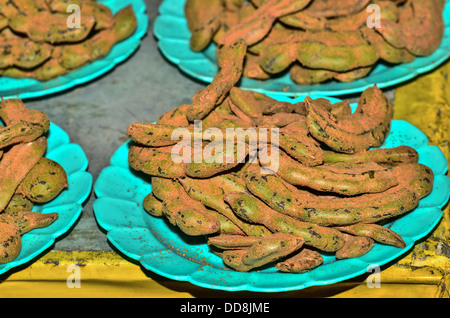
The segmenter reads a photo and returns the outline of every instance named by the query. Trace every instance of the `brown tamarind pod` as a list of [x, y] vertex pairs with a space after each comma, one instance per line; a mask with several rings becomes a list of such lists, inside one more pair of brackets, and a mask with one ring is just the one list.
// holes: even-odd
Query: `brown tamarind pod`
[[251, 92], [248, 92], [242, 89], [234, 87], [229, 91], [230, 98], [234, 105], [235, 105], [240, 109], [247, 115], [250, 117], [258, 117], [262, 116], [262, 112], [259, 108], [259, 105], [251, 102], [253, 101]]
[[0, 43], [0, 55], [3, 57], [0, 60], [0, 68], [18, 67], [25, 69], [31, 69], [40, 65], [50, 58], [53, 50], [52, 46], [46, 43], [38, 43], [28, 39], [17, 36], [11, 39], [6, 39]]
[[162, 201], [157, 198], [154, 194], [155, 193], [151, 192], [144, 198], [143, 205], [144, 210], [151, 215], [157, 217], [159, 217], [163, 215], [162, 210]]
[[233, 112], [232, 113], [242, 120], [248, 122], [249, 125], [253, 127], [256, 126], [256, 125], [253, 118], [251, 117], [239, 107], [233, 103], [233, 102], [230, 97], [225, 100], [229, 105], [229, 109]]
[[128, 127], [126, 132], [129, 138], [138, 144], [153, 147], [161, 147], [173, 145], [179, 142], [176, 135], [174, 135], [174, 131], [178, 128], [177, 126], [162, 124], [157, 124], [141, 122], [133, 123]]
[[222, 254], [221, 256], [225, 264], [230, 267], [237, 271], [242, 272], [247, 272], [251, 270], [253, 268], [250, 266], [244, 265], [242, 261], [243, 256], [247, 253], [247, 249], [235, 249], [233, 250], [225, 250]]
[[215, 210], [209, 209], [207, 208], [209, 214], [210, 214], [216, 218], [219, 224], [219, 229], [218, 233], [221, 235], [245, 235], [245, 234], [242, 229], [229, 219], [222, 214]]
[[337, 1], [319, 0], [315, 0], [307, 7], [306, 11], [310, 14], [316, 17], [333, 17], [346, 16], [360, 11], [364, 9], [371, 0], [353, 0]]
[[190, 46], [193, 51], [202, 51], [209, 45], [215, 33], [219, 30], [220, 24], [218, 17], [224, 9], [221, 0], [209, 0], [205, 1], [199, 0], [187, 0], [184, 9], [185, 15], [189, 29], [191, 33]]
[[22, 211], [22, 212], [27, 211], [31, 211], [34, 205], [33, 202], [23, 195], [19, 193], [15, 193], [11, 199], [3, 212], [6, 213]]
[[68, 177], [63, 167], [58, 163], [45, 157], [40, 159], [32, 169], [28, 173], [19, 186], [18, 191], [34, 203], [43, 203], [51, 201], [59, 195], [64, 189], [68, 187]]
[[20, 143], [30, 142], [35, 140], [44, 134], [43, 128], [26, 122], [22, 122], [5, 127], [0, 129], [0, 148], [3, 148]]
[[260, 127], [276, 127], [281, 128], [297, 122], [302, 121], [304, 125], [306, 132], [308, 132], [308, 129], [306, 125], [306, 119], [303, 115], [295, 113], [287, 113], [281, 112], [283, 113], [278, 113], [271, 115], [265, 115], [254, 119], [256, 125]]
[[327, 163], [343, 162], [348, 163], [356, 163], [373, 162], [384, 165], [391, 166], [410, 163], [418, 163], [418, 154], [415, 149], [404, 145], [392, 148], [378, 148], [351, 154], [346, 154], [329, 151], [324, 151], [324, 162]]
[[332, 79], [336, 73], [328, 70], [320, 69], [314, 69], [306, 68], [298, 64], [294, 64], [290, 69], [290, 78], [297, 84], [303, 85], [316, 84], [324, 82]]
[[433, 189], [434, 179], [434, 174], [432, 170], [427, 166], [419, 163], [410, 163], [392, 167], [392, 172], [401, 183], [404, 186], [415, 193], [419, 199], [421, 199], [429, 195]]
[[352, 153], [363, 151], [373, 147], [377, 147], [381, 146], [390, 130], [390, 124], [392, 117], [393, 109], [392, 104], [388, 98], [375, 85], [363, 91], [355, 113], [350, 116], [337, 118], [329, 113], [326, 109], [319, 107], [309, 96], [305, 99], [308, 111], [307, 120], [309, 130], [312, 136], [325, 144], [337, 152]]
[[444, 23], [442, 13], [438, 3], [433, 0], [429, 0], [421, 1], [413, 0], [406, 3], [405, 7], [400, 14], [398, 23], [387, 20], [380, 20], [381, 27], [376, 29], [384, 38], [388, 42], [395, 47], [400, 48], [405, 48], [413, 54], [417, 56], [427, 56], [434, 52], [440, 45], [442, 41], [444, 29]]
[[256, 236], [238, 235], [232, 235], [220, 234], [222, 235], [212, 236], [208, 237], [208, 244], [216, 247], [220, 249], [237, 249], [249, 247], [257, 243], [261, 238]]
[[405, 248], [406, 244], [401, 237], [401, 236], [396, 233], [388, 228], [380, 225], [374, 224], [359, 223], [355, 224], [341, 227], [337, 227], [335, 228], [341, 231], [355, 236], [364, 236], [372, 239], [377, 242], [388, 245], [391, 245], [400, 248]]
[[239, 40], [229, 45], [225, 45], [219, 48], [217, 52], [220, 70], [217, 73], [210, 84], [196, 92], [193, 98], [193, 102], [187, 113], [187, 117], [189, 121], [199, 120], [204, 118], [207, 114], [211, 112], [217, 104], [221, 103], [230, 90], [238, 82], [242, 75], [244, 60], [245, 58], [247, 45], [244, 40]]
[[241, 183], [240, 179], [229, 174], [212, 177], [211, 179], [199, 179], [187, 178], [179, 179], [180, 184], [182, 184], [185, 190], [192, 198], [201, 202], [206, 206], [218, 212], [228, 219], [238, 227], [246, 234], [252, 236], [262, 236], [270, 233], [265, 227], [258, 225], [247, 223], [238, 218], [224, 201], [224, 195], [229, 192], [245, 190], [245, 184]]
[[156, 123], [159, 124], [170, 125], [180, 127], [185, 127], [189, 126], [189, 120], [188, 122], [186, 115], [186, 111], [191, 106], [187, 104], [183, 104], [165, 113], [160, 117]]
[[44, 134], [49, 130], [50, 122], [47, 116], [43, 111], [32, 109], [28, 109], [21, 99], [8, 99], [0, 101], [0, 117], [7, 126], [25, 122], [42, 127]]
[[255, 55], [250, 53], [246, 54], [246, 55], [243, 67], [243, 71], [242, 75], [245, 77], [255, 79], [265, 80], [270, 78], [270, 74], [266, 73], [261, 67], [260, 62], [261, 58], [259, 55]]
[[155, 197], [161, 201], [169, 200], [178, 196], [178, 193], [183, 189], [180, 189], [180, 185], [177, 180], [161, 177], [152, 177], [151, 180], [152, 192]]
[[326, 23], [326, 18], [320, 17], [316, 17], [312, 15], [306, 10], [302, 10], [293, 14], [286, 15], [279, 18], [280, 22], [291, 27], [305, 30], [314, 31], [324, 30]]
[[344, 238], [345, 242], [342, 248], [336, 252], [336, 259], [343, 259], [356, 258], [366, 254], [371, 250], [374, 245], [374, 240], [370, 238], [362, 236], [356, 236], [344, 234]]
[[297, 51], [296, 46], [289, 43], [282, 43], [276, 44], [269, 45], [263, 48], [260, 53], [261, 58], [260, 63], [261, 67], [266, 73], [273, 74], [278, 74], [288, 69], [297, 59]]
[[[81, 5], [81, 13], [88, 16], [93, 16], [96, 22], [94, 26], [94, 30], [99, 30], [106, 29], [112, 26], [114, 18], [114, 16], [110, 8], [103, 4], [99, 3], [95, 1], [82, 1], [80, 5]], [[74, 4], [73, 0], [62, 0], [63, 3], [62, 8], [66, 7], [65, 11], [67, 11], [67, 6], [66, 2], [69, 4]]]
[[[82, 0], [39, 0], [41, 3], [42, 1], [41, 6], [45, 4], [50, 11], [55, 12], [59, 12], [63, 13], [68, 12], [68, 6], [71, 4], [78, 5], [76, 6], [81, 6], [82, 4]], [[85, 3], [90, 3], [90, 1], [85, 1]]]
[[184, 164], [183, 162], [177, 163], [174, 162], [171, 151], [172, 147], [153, 148], [135, 145], [130, 146], [128, 160], [131, 168], [149, 175], [167, 178], [179, 178], [185, 176]]
[[13, 261], [19, 254], [21, 250], [21, 239], [18, 227], [10, 222], [0, 221], [0, 263], [4, 264]]
[[382, 192], [398, 184], [398, 182], [390, 170], [386, 169], [381, 171], [377, 170], [371, 170], [360, 173], [341, 173], [332, 171], [321, 166], [308, 167], [291, 158], [280, 150], [277, 174], [287, 182], [293, 185], [306, 187], [323, 192], [337, 193], [343, 195], [349, 196], [367, 193], [375, 193]]
[[13, 212], [5, 213], [0, 214], [0, 222], [7, 222], [15, 225], [18, 228], [20, 236], [34, 229], [46, 227], [53, 223], [58, 217], [58, 213], [45, 213], [25, 211], [17, 211]]
[[361, 78], [365, 77], [373, 70], [374, 66], [375, 65], [371, 65], [367, 67], [361, 67], [347, 72], [337, 73], [333, 76], [334, 79], [339, 81], [342, 82], [351, 82]]
[[331, 252], [339, 250], [342, 246], [344, 242], [342, 233], [334, 229], [320, 226], [316, 224], [299, 221], [289, 216], [277, 212], [266, 205], [261, 201], [252, 195], [244, 192], [240, 193], [235, 192], [225, 195], [225, 199], [237, 215], [247, 221], [264, 225], [270, 230], [275, 233], [282, 233], [292, 235], [298, 238], [304, 239], [306, 245], [314, 247], [324, 251]]
[[283, 261], [276, 264], [275, 267], [282, 272], [293, 273], [304, 273], [310, 271], [323, 263], [323, 256], [319, 252], [304, 247], [298, 253], [291, 257]]
[[16, 189], [28, 173], [43, 156], [47, 147], [47, 141], [45, 137], [41, 137], [36, 140], [28, 143], [24, 143], [15, 145], [6, 152], [0, 162], [0, 211], [3, 211], [15, 193]]

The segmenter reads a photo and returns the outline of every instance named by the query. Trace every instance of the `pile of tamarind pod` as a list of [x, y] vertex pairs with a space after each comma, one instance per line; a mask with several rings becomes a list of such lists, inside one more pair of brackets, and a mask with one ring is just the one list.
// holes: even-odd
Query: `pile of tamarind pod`
[[5, 125], [0, 130], [0, 263], [7, 263], [12, 261], [20, 254], [22, 243], [22, 235], [34, 229], [46, 227], [54, 222], [58, 217], [58, 213], [41, 213], [32, 211], [34, 205], [47, 203], [57, 197], [68, 185], [68, 179], [65, 171], [59, 163], [44, 157], [47, 147], [47, 133], [50, 126], [50, 122], [45, 113], [41, 111], [27, 108], [21, 100], [15, 99], [0, 101], [0, 117]]
[[[187, 113], [192, 105], [181, 105], [162, 115], [156, 123], [136, 122], [128, 127], [127, 134], [131, 140], [128, 159], [131, 168], [151, 177], [152, 192], [145, 197], [142, 207], [153, 217], [165, 218], [172, 225], [190, 236], [205, 236], [212, 251], [221, 257], [226, 265], [237, 271], [248, 271], [273, 265], [282, 272], [300, 273], [311, 270], [323, 263], [323, 253], [334, 253], [337, 259], [353, 258], [366, 254], [376, 243], [405, 248], [405, 243], [401, 237], [383, 224], [416, 208], [420, 200], [432, 191], [434, 176], [432, 170], [418, 162], [418, 153], [408, 145], [391, 148], [381, 148], [390, 131], [393, 105], [385, 94], [375, 85], [362, 92], [357, 106], [353, 113], [348, 100], [332, 104], [328, 99], [307, 97], [303, 102], [292, 103], [277, 101], [266, 95], [233, 87], [220, 104], [207, 114], [201, 123], [202, 134], [197, 133], [198, 122], [189, 121]], [[234, 128], [259, 130], [257, 151], [251, 151], [251, 138], [232, 138], [225, 133]], [[226, 146], [244, 149], [244, 160], [225, 160], [239, 158], [220, 148], [208, 151], [213, 141], [223, 141]], [[174, 153], [189, 159], [203, 151], [202, 160], [175, 160]], [[278, 156], [266, 156], [273, 151], [278, 151]], [[174, 132], [179, 128], [184, 128], [180, 136]], [[266, 136], [262, 133], [265, 129], [274, 133]], [[208, 134], [215, 127], [216, 135]]]
[[[137, 21], [131, 5], [113, 14], [110, 8], [93, 0], [39, 0], [35, 1], [21, 0], [0, 0], [0, 76], [16, 78], [34, 78], [41, 81], [47, 81], [56, 77], [67, 74], [107, 55], [115, 45], [129, 37], [136, 29]], [[72, 10], [74, 4], [79, 7], [79, 12]]]
[[193, 51], [202, 51], [213, 41], [220, 47], [242, 39], [246, 44], [245, 54], [226, 58], [244, 58], [242, 75], [249, 78], [264, 80], [289, 72], [291, 79], [298, 84], [314, 84], [333, 80], [348, 82], [365, 77], [380, 63], [395, 64], [412, 62], [417, 56], [429, 56], [439, 47], [443, 38], [444, 24], [442, 12], [445, 5], [445, 0], [345, 0], [338, 1], [315, 0], [187, 0], [185, 6], [185, 14], [191, 35], [190, 46]]

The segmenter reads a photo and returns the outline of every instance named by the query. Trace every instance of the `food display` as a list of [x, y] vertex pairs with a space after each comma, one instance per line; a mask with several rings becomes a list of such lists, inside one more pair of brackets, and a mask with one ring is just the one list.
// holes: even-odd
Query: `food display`
[[[127, 133], [132, 142], [128, 154], [129, 165], [133, 169], [150, 176], [152, 189], [142, 202], [145, 211], [153, 217], [163, 218], [188, 236], [204, 236], [212, 252], [220, 256], [229, 268], [243, 272], [274, 266], [281, 272], [300, 273], [314, 269], [323, 263], [322, 253], [335, 255], [336, 260], [359, 257], [370, 251], [375, 244], [385, 244], [404, 249], [405, 244], [401, 237], [384, 224], [413, 210], [432, 190], [434, 175], [430, 168], [418, 162], [418, 152], [407, 145], [390, 148], [381, 148], [390, 131], [393, 108], [391, 101], [377, 86], [370, 87], [361, 94], [357, 107], [353, 111], [349, 101], [332, 103], [326, 98], [305, 98], [304, 102], [291, 103], [278, 101], [261, 93], [244, 90], [232, 85], [225, 93], [217, 89], [205, 90], [199, 99], [220, 100], [211, 107], [202, 109], [202, 121], [190, 116], [195, 105], [181, 105], [161, 116], [156, 123], [136, 122], [128, 127]], [[238, 138], [228, 133], [239, 129], [257, 134]], [[210, 147], [215, 143], [219, 142], [222, 146]], [[200, 161], [195, 159], [201, 153]]]
[[402, 0], [398, 1], [376, 0], [351, 0], [341, 1], [307, 0], [298, 1], [286, 0], [207, 0], [186, 0], [184, 11], [190, 33], [190, 49], [195, 52], [204, 51], [212, 41], [217, 44], [218, 52], [224, 47], [239, 45], [241, 51], [239, 55], [226, 55], [222, 58], [218, 56], [218, 66], [222, 69], [224, 63], [242, 65], [239, 75], [258, 80], [264, 80], [281, 76], [287, 72], [294, 83], [305, 85], [324, 83], [331, 80], [342, 82], [351, 82], [367, 76], [378, 64], [395, 65], [412, 62], [418, 57], [428, 56], [437, 50], [442, 42], [444, 33], [444, 23], [442, 11], [446, 1], [428, 0]]
[[47, 81], [76, 70], [106, 56], [116, 44], [130, 37], [136, 29], [137, 21], [131, 5], [120, 10], [115, 14], [106, 6], [93, 0], [78, 0], [74, 1], [54, 0], [27, 1], [23, 0], [13, 1], [0, 0], [0, 50], [1, 54], [0, 65], [0, 76], [15, 78], [32, 78], [42, 81]]
[[0, 166], [0, 264], [11, 262], [16, 258], [21, 250], [21, 236], [34, 229], [50, 226], [58, 217], [58, 213], [41, 213], [32, 211], [34, 205], [50, 202], [58, 196], [62, 191], [68, 187], [68, 179], [64, 168], [58, 163], [44, 156], [47, 148], [47, 139], [46, 135], [50, 126], [50, 122], [46, 114], [39, 110], [28, 109], [22, 101], [17, 99], [1, 100], [0, 107], [0, 117], [5, 125], [0, 131], [1, 136], [0, 149], [1, 153]]

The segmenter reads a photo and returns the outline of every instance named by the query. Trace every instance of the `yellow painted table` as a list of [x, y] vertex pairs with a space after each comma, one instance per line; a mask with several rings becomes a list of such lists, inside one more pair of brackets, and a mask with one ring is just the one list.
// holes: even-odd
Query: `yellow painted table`
[[[16, 269], [0, 276], [0, 297], [117, 297], [126, 298], [151, 297], [155, 298], [226, 297], [351, 297], [380, 298], [384, 297], [449, 298], [450, 276], [450, 210], [448, 203], [444, 209], [444, 217], [431, 234], [415, 246], [406, 256], [392, 264], [383, 267], [379, 277], [381, 283], [374, 287], [370, 274], [329, 286], [313, 287], [297, 291], [267, 294], [244, 292], [224, 292], [197, 287], [187, 282], [180, 282], [166, 279], [148, 271], [114, 252], [73, 251], [69, 252], [51, 251], [28, 266]], [[432, 73], [397, 88], [395, 98], [395, 119], [402, 119], [410, 122], [419, 128], [429, 137], [430, 143], [439, 146], [446, 156], [450, 159], [450, 62]]]

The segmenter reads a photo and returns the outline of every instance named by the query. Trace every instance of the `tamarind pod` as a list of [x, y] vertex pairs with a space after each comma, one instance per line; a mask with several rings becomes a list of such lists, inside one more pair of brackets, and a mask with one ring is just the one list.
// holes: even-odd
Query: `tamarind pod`
[[297, 84], [303, 85], [316, 84], [324, 82], [332, 79], [335, 73], [331, 71], [322, 69], [314, 69], [306, 68], [297, 64], [293, 64], [289, 71], [291, 79]]
[[389, 229], [383, 226], [375, 224], [358, 223], [356, 224], [340, 227], [335, 228], [341, 231], [355, 236], [364, 236], [372, 239], [377, 242], [384, 244], [391, 245], [400, 248], [405, 248], [406, 244], [403, 240], [400, 235]]
[[7, 222], [15, 225], [18, 228], [20, 236], [34, 229], [46, 227], [53, 223], [58, 217], [58, 213], [45, 213], [25, 211], [14, 211], [16, 212], [2, 213], [0, 216], [0, 222]]
[[397, 64], [402, 63], [408, 63], [413, 61], [416, 57], [412, 54], [405, 48], [397, 48], [393, 46], [385, 40], [381, 34], [374, 30], [369, 28], [362, 28], [361, 31], [363, 35], [371, 44], [375, 46], [379, 55], [381, 59], [389, 63]]
[[209, 0], [205, 1], [197, 0], [187, 0], [184, 9], [188, 27], [191, 32], [190, 46], [193, 51], [201, 51], [207, 47], [220, 26], [218, 19], [218, 17], [223, 9], [224, 9], [220, 0]]
[[308, 132], [306, 124], [306, 120], [305, 116], [300, 114], [294, 113], [287, 113], [281, 112], [283, 113], [278, 113], [271, 115], [264, 115], [258, 118], [254, 119], [256, 125], [260, 127], [276, 127], [280, 128], [288, 126], [288, 125], [299, 121], [303, 121], [307, 132]]
[[53, 48], [49, 45], [45, 43], [37, 43], [27, 39], [18, 37], [13, 39], [8, 39], [0, 43], [0, 54], [2, 57], [0, 60], [0, 68], [17, 67], [26, 69], [30, 69], [40, 65], [50, 58]]
[[248, 53], [250, 54], [246, 54], [246, 55], [243, 68], [243, 76], [248, 78], [265, 80], [270, 78], [270, 75], [268, 74], [261, 68], [260, 63], [261, 57], [257, 55], [252, 54]]
[[352, 114], [352, 110], [350, 104], [351, 103], [347, 100], [345, 101], [341, 101], [333, 104], [330, 110], [329, 109], [330, 113], [338, 118], [342, 116], [349, 116]]
[[215, 233], [219, 231], [220, 225], [217, 219], [213, 215], [209, 214], [205, 207], [201, 203], [190, 201], [189, 202], [183, 201], [189, 196], [180, 194], [180, 196], [172, 200], [165, 200], [162, 204], [162, 213], [166, 216], [170, 223], [176, 226], [187, 235], [192, 236], [207, 235]]
[[225, 195], [225, 200], [231, 207], [238, 216], [249, 222], [265, 225], [271, 231], [275, 233], [282, 233], [291, 235], [295, 237], [304, 239], [306, 245], [314, 247], [327, 252], [334, 252], [341, 248], [343, 244], [343, 237], [342, 233], [334, 229], [320, 226], [316, 224], [299, 221], [289, 216], [277, 212], [266, 205], [261, 201], [249, 193], [243, 193], [234, 192]]
[[352, 154], [345, 154], [328, 151], [324, 151], [324, 162], [327, 163], [343, 162], [348, 163], [354, 163], [373, 162], [385, 165], [392, 166], [409, 163], [416, 163], [418, 160], [418, 154], [415, 149], [404, 145], [392, 148], [381, 148], [373, 149]]
[[177, 180], [161, 177], [152, 177], [151, 180], [152, 192], [155, 197], [161, 201], [168, 200], [176, 198], [179, 194], [183, 190]]
[[302, 247], [305, 242], [302, 238], [294, 237], [295, 236], [280, 233], [276, 233], [269, 236], [261, 238], [254, 244], [248, 248], [247, 252], [242, 256], [242, 264], [256, 268], [271, 263], [281, 258], [293, 253]]
[[243, 230], [239, 227], [233, 222], [222, 214], [215, 210], [209, 209], [207, 208], [208, 212], [218, 220], [220, 228], [219, 229], [218, 233], [220, 233], [220, 235], [247, 235], [242, 231]]
[[334, 193], [349, 196], [360, 194], [382, 192], [398, 184], [398, 182], [390, 170], [372, 170], [361, 173], [340, 173], [334, 172], [321, 166], [308, 167], [291, 158], [280, 150], [277, 174], [287, 182], [293, 185], [307, 187], [318, 191]]
[[173, 138], [174, 132], [178, 127], [177, 126], [162, 124], [157, 124], [141, 122], [133, 123], [129, 125], [126, 132], [129, 138], [135, 142], [142, 145], [154, 147], [161, 147], [168, 146], [176, 144], [179, 140], [174, 137]]
[[245, 4], [245, 0], [223, 0], [224, 7], [228, 10], [233, 12], [236, 11], [240, 11], [244, 5]]
[[57, 2], [61, 3], [58, 5], [59, 9], [63, 9], [67, 13], [67, 5], [72, 4], [77, 4], [81, 6], [81, 13], [88, 16], [93, 16], [96, 22], [94, 26], [94, 30], [99, 30], [106, 29], [112, 26], [113, 22], [114, 15], [109, 7], [100, 3], [93, 1], [82, 1], [81, 3], [77, 3], [71, 0], [57, 0], [55, 3], [55, 0], [53, 2], [54, 11], [56, 8]]
[[363, 173], [373, 171], [386, 171], [387, 169], [386, 167], [374, 162], [349, 163], [343, 162], [337, 162], [335, 163], [325, 163], [321, 166], [325, 169], [338, 173]]
[[296, 43], [297, 59], [303, 66], [313, 69], [327, 70], [337, 72], [348, 72], [358, 68], [372, 66], [378, 61], [379, 56], [374, 46], [370, 45], [363, 37], [360, 31], [343, 31], [339, 32], [331, 31], [305, 32], [304, 38]]
[[262, 112], [259, 108], [259, 105], [251, 102], [253, 101], [251, 92], [235, 87], [233, 87], [229, 93], [230, 98], [233, 104], [235, 105], [247, 115], [250, 117], [258, 117], [262, 116]]
[[214, 246], [220, 249], [238, 249], [242, 248], [249, 247], [257, 243], [260, 239], [259, 237], [255, 236], [240, 235], [220, 234], [220, 235], [208, 237], [207, 241], [209, 245]]
[[324, 30], [325, 28], [326, 19], [321, 17], [317, 17], [313, 16], [305, 10], [304, 10], [291, 14], [279, 18], [279, 21], [288, 26], [305, 30], [315, 31]]
[[[238, 10], [226, 10], [221, 13], [217, 18], [217, 20], [219, 24], [220, 25], [218, 29], [214, 34], [212, 38], [212, 41], [216, 43], [216, 44], [221, 42], [223, 38], [232, 27], [240, 22], [240, 11]], [[226, 6], [225, 2], [223, 6]]]
[[3, 148], [20, 143], [24, 143], [33, 141], [43, 135], [43, 130], [40, 126], [32, 125], [34, 124], [23, 122], [25, 123], [19, 123], [6, 127], [0, 129], [0, 148]]
[[162, 210], [162, 201], [157, 198], [154, 194], [155, 193], [151, 192], [144, 198], [143, 205], [144, 210], [151, 215], [155, 217], [160, 217], [163, 215]]
[[[80, 6], [82, 5], [82, 0], [39, 0], [43, 3], [41, 5], [45, 4], [52, 12], [57, 12], [66, 13], [69, 5], [72, 4]], [[88, 4], [92, 3], [89, 1], [84, 1], [84, 3]], [[81, 13], [86, 14], [84, 11]]]
[[19, 233], [19, 229], [13, 224], [8, 222], [0, 221], [0, 263], [3, 264], [13, 261], [19, 254], [21, 250], [21, 238]]
[[58, 163], [45, 157], [40, 159], [21, 182], [18, 188], [18, 192], [26, 196], [30, 200], [35, 203], [43, 203], [51, 201], [59, 195], [64, 189], [68, 187], [68, 180], [67, 175], [63, 167]]
[[419, 163], [410, 163], [392, 167], [392, 171], [395, 177], [400, 180], [401, 184], [415, 193], [419, 199], [421, 199], [429, 195], [433, 189], [434, 177], [434, 173], [429, 167]]
[[212, 81], [207, 87], [203, 88], [196, 92], [193, 98], [193, 102], [191, 107], [186, 114], [189, 121], [199, 120], [204, 118], [207, 114], [211, 112], [218, 103], [222, 102], [225, 97], [231, 89], [238, 82], [242, 75], [244, 60], [245, 58], [247, 45], [242, 39], [230, 45], [225, 45], [218, 49], [218, 58], [220, 69]]
[[229, 105], [230, 110], [232, 111], [234, 115], [235, 115], [239, 118], [247, 122], [248, 122], [249, 125], [253, 127], [256, 125], [253, 119], [253, 118], [248, 115], [240, 108], [233, 103], [230, 98], [227, 98], [226, 101]]
[[333, 17], [346, 16], [360, 11], [364, 9], [371, 0], [353, 0], [339, 1], [317, 0], [313, 0], [306, 10], [310, 15], [317, 17], [325, 17], [329, 18]]
[[174, 162], [170, 151], [165, 151], [160, 148], [154, 148], [144, 147], [136, 145], [131, 145], [129, 152], [128, 160], [131, 168], [149, 175], [167, 178], [179, 178], [185, 176], [184, 163], [182, 162], [178, 163]]
[[336, 259], [343, 259], [356, 258], [364, 255], [370, 251], [374, 245], [374, 240], [370, 238], [362, 236], [355, 236], [344, 234], [344, 240], [345, 242], [342, 248], [336, 251]]
[[433, 53], [440, 45], [442, 41], [444, 30], [444, 23], [442, 13], [438, 3], [433, 0], [420, 1], [412, 0], [407, 3], [400, 15], [398, 23], [387, 20], [381, 20], [381, 27], [376, 29], [390, 44], [398, 48], [405, 48], [413, 54], [417, 56], [427, 56]]
[[300, 252], [289, 258], [281, 262], [276, 264], [275, 267], [282, 272], [295, 273], [304, 273], [310, 271], [323, 263], [323, 256], [319, 252], [303, 247]]
[[269, 45], [263, 48], [260, 53], [261, 58], [260, 63], [261, 68], [267, 73], [272, 74], [278, 74], [284, 71], [290, 67], [297, 59], [297, 53], [296, 46], [289, 43], [283, 43], [281, 44], [275, 44]]
[[2, 14], [0, 14], [0, 31], [1, 31], [7, 27], [9, 22], [8, 18], [7, 18]]
[[19, 185], [28, 173], [42, 157], [47, 147], [47, 141], [45, 137], [41, 137], [32, 142], [19, 144], [15, 145], [6, 152], [0, 162], [0, 211], [3, 211], [14, 194]]
[[374, 66], [375, 65], [370, 65], [372, 66], [358, 68], [349, 72], [337, 73], [333, 76], [334, 79], [339, 81], [342, 82], [351, 82], [361, 78], [365, 77], [373, 70]]
[[30, 200], [23, 195], [19, 193], [15, 193], [17, 194], [14, 194], [3, 212], [6, 213], [24, 211], [31, 211], [34, 205]]
[[156, 123], [159, 124], [169, 125], [174, 126], [181, 127], [185, 127], [189, 126], [189, 120], [188, 122], [186, 115], [186, 111], [191, 106], [187, 104], [183, 104], [178, 106], [170, 111], [165, 113], [158, 119]]
[[7, 99], [0, 101], [0, 117], [6, 125], [6, 126], [10, 126], [16, 124], [26, 122], [42, 127], [44, 134], [49, 130], [50, 122], [48, 117], [43, 111], [32, 109], [28, 109], [21, 99]]
[[250, 266], [244, 265], [242, 261], [243, 256], [247, 253], [247, 249], [236, 249], [234, 250], [225, 250], [222, 254], [221, 256], [225, 264], [226, 265], [232, 268], [237, 271], [242, 272], [247, 272], [251, 270], [253, 268]]

